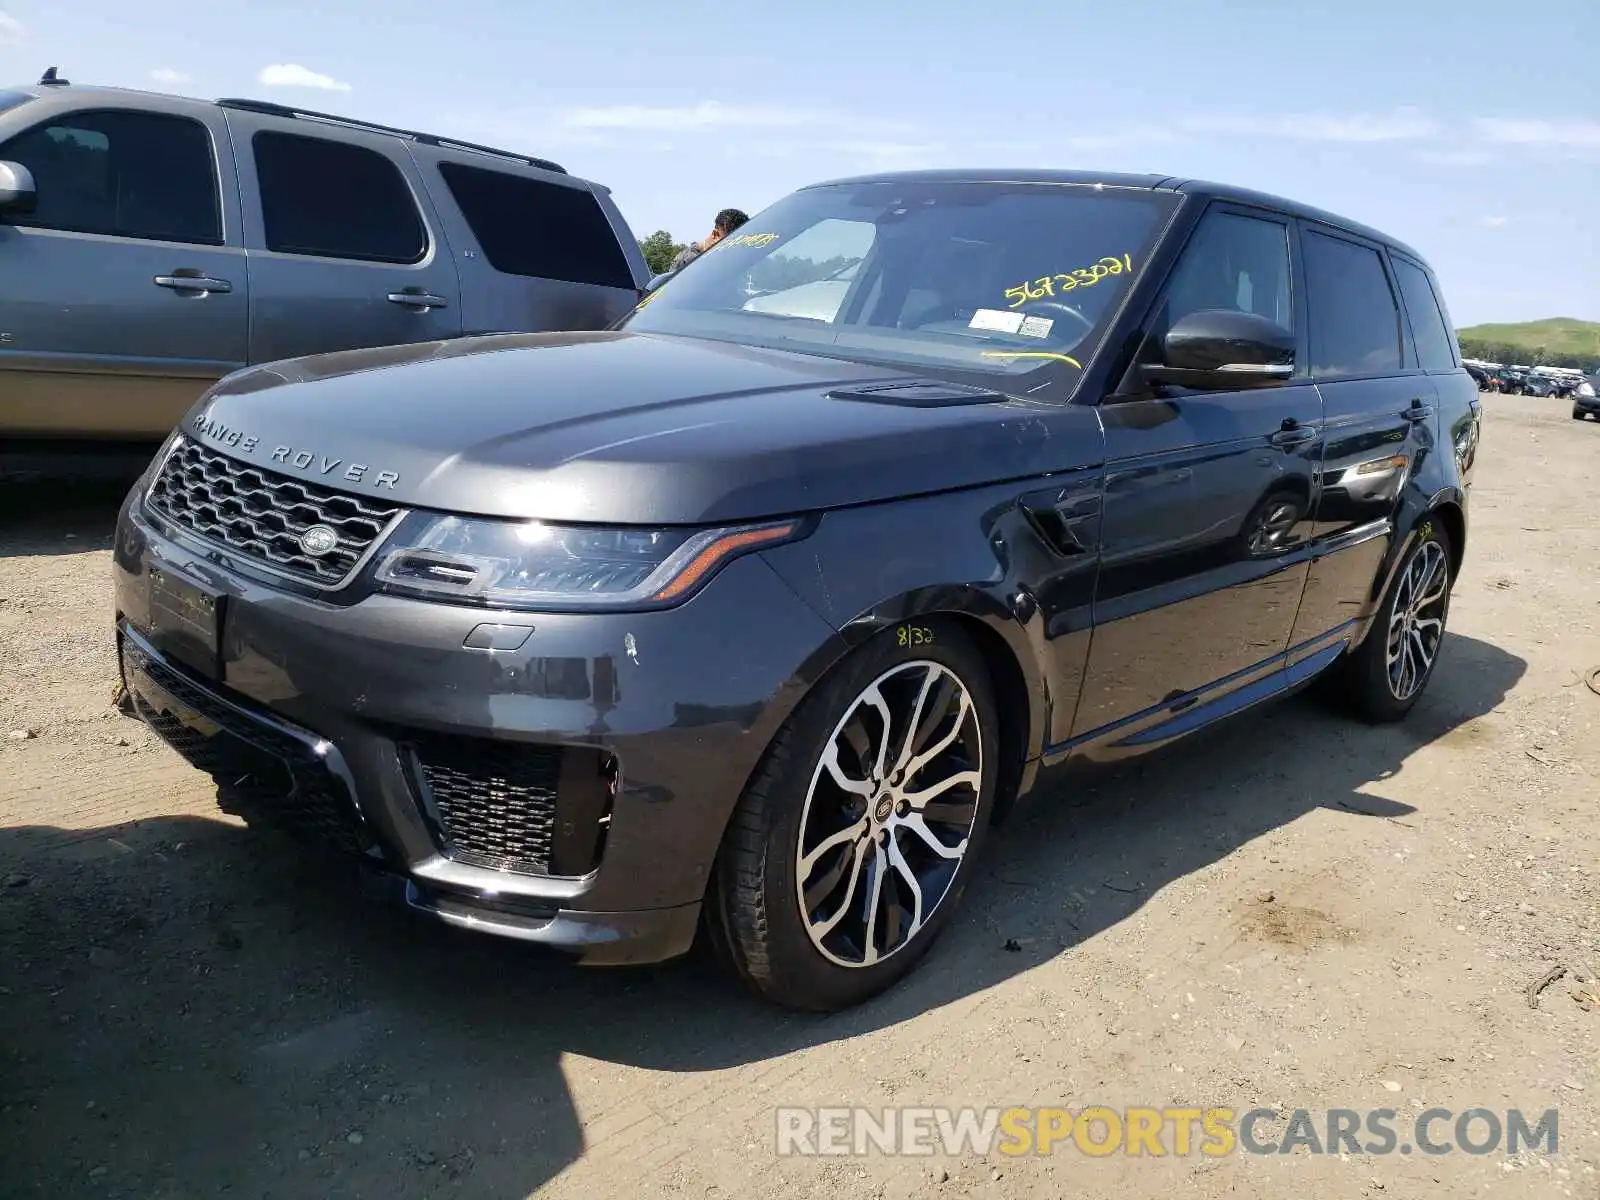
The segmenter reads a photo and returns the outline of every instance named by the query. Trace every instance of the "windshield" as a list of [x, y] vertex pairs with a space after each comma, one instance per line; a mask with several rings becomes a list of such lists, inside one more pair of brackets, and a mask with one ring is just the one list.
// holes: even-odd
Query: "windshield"
[[1145, 190], [1074, 185], [889, 181], [825, 186], [798, 191], [763, 212], [655, 291], [622, 325], [632, 331], [677, 334], [833, 355], [861, 361], [1010, 375], [1055, 365], [1082, 371], [1171, 210], [1173, 197]]

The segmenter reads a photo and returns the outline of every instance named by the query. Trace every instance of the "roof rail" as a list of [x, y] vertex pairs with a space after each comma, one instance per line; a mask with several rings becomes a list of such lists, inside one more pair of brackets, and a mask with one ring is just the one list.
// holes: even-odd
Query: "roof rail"
[[339, 125], [396, 136], [439, 148], [462, 150], [509, 159], [551, 172], [567, 174], [566, 168], [549, 160], [455, 139], [297, 107], [243, 98], [223, 98], [216, 101], [219, 107], [293, 119], [302, 119]]

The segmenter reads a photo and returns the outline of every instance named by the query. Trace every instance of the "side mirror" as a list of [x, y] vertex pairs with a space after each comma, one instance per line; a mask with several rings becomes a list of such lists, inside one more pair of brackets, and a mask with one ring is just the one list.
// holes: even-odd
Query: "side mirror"
[[13, 161], [0, 161], [0, 213], [21, 214], [34, 212], [37, 202], [37, 194], [35, 182], [31, 172], [27, 167]]
[[1213, 309], [1194, 312], [1179, 319], [1168, 331], [1162, 341], [1162, 363], [1145, 366], [1142, 374], [1151, 382], [1205, 390], [1233, 390], [1277, 385], [1293, 376], [1296, 345], [1293, 333], [1270, 319], [1234, 310]]

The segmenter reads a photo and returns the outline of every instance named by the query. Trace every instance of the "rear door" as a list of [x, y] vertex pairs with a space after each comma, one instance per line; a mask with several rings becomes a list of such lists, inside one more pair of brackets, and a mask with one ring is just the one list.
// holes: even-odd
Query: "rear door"
[[[1108, 446], [1101, 537], [1102, 560], [1094, 598], [1094, 631], [1074, 738], [1118, 725], [1124, 735], [1118, 744], [1158, 740], [1190, 711], [1255, 686], [1268, 687], [1281, 665], [1307, 574], [1309, 524], [1321, 402], [1306, 373], [1304, 340], [1301, 336], [1294, 377], [1280, 386], [1160, 395], [1130, 378], [1099, 406]], [[1176, 319], [1196, 311], [1225, 308], [1265, 316], [1298, 333], [1301, 327], [1291, 222], [1268, 211], [1214, 203], [1183, 250], [1143, 332], [1151, 349]]]
[[398, 138], [228, 108], [239, 165], [246, 240], [251, 260], [250, 360], [257, 363], [315, 353], [444, 339], [461, 334], [460, 289], [452, 254], [404, 144]]
[[1323, 398], [1325, 431], [1319, 494], [1313, 525], [1313, 561], [1292, 642], [1310, 654], [1325, 635], [1350, 627], [1365, 614], [1373, 600], [1372, 587], [1394, 535], [1399, 505], [1418, 456], [1434, 446], [1435, 383], [1419, 362], [1383, 248], [1342, 231], [1307, 223], [1301, 230], [1311, 342], [1312, 375]]
[[38, 120], [0, 145], [0, 159], [19, 162], [33, 174], [39, 196], [36, 211], [0, 222], [0, 432], [8, 436], [128, 439], [162, 438], [211, 382], [245, 364], [248, 321], [247, 276], [226, 127], [216, 109], [197, 106], [194, 112], [165, 112], [112, 103], [69, 109], [52, 100]]
[[645, 275], [642, 253], [609, 198], [571, 176], [467, 151], [419, 143], [409, 149], [433, 195], [440, 218], [459, 256], [463, 299], [463, 328], [469, 332], [588, 330], [604, 329], [636, 307]]

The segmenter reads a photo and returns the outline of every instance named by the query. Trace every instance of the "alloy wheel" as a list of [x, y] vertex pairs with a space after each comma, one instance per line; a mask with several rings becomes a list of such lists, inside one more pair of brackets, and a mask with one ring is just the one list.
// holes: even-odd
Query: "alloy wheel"
[[1442, 640], [1449, 579], [1445, 550], [1436, 540], [1423, 543], [1408, 565], [1398, 585], [1390, 617], [1386, 648], [1387, 679], [1392, 696], [1401, 703], [1410, 699], [1427, 679]]
[[891, 668], [861, 691], [832, 730], [812, 775], [801, 820], [796, 856], [796, 892], [803, 922], [814, 947], [831, 962], [844, 967], [865, 968], [881, 962], [910, 945], [945, 899], [966, 854], [978, 814], [983, 775], [983, 739], [976, 708], [968, 688], [948, 666], [919, 659]]

